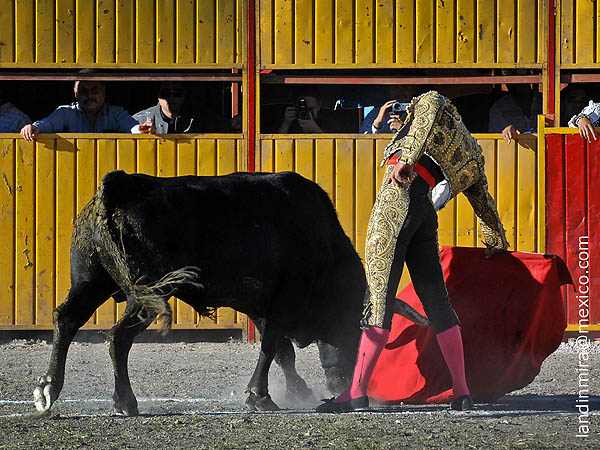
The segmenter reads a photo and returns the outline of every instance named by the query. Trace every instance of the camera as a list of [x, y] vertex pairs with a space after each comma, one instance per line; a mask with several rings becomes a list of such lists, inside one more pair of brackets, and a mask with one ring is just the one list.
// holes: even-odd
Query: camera
[[306, 101], [304, 98], [300, 98], [297, 103], [296, 108], [296, 113], [297, 119], [306, 120], [312, 119], [311, 118], [311, 112], [309, 108], [307, 106]]
[[392, 105], [390, 114], [399, 115], [408, 111], [408, 107], [411, 103], [395, 102]]

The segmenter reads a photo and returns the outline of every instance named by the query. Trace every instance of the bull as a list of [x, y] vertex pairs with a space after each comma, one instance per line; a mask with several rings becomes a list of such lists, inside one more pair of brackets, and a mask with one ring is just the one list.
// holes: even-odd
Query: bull
[[[229, 307], [244, 313], [254, 321], [262, 336], [259, 359], [247, 387], [246, 406], [252, 410], [278, 410], [268, 393], [268, 372], [273, 359], [282, 367], [286, 382], [286, 394], [293, 399], [310, 399], [313, 393], [295, 370], [294, 341], [300, 348], [316, 341], [328, 388], [334, 395], [347, 387], [355, 359], [359, 336], [359, 324], [366, 283], [363, 266], [351, 242], [343, 231], [328, 195], [316, 184], [292, 172], [272, 174], [239, 173], [223, 176], [161, 178], [115, 171], [105, 175], [93, 197], [75, 220], [71, 249], [71, 287], [65, 301], [53, 311], [54, 327], [52, 352], [48, 371], [39, 380], [34, 392], [35, 407], [45, 415], [57, 399], [63, 386], [68, 348], [78, 329], [87, 322], [95, 310], [112, 296], [118, 302], [127, 302], [123, 315], [108, 333], [115, 380], [113, 399], [115, 411], [129, 416], [138, 414], [137, 400], [131, 387], [128, 371], [128, 357], [134, 338], [158, 316], [167, 331], [171, 322], [170, 297], [175, 296], [190, 305], [202, 315], [211, 315], [216, 307]], [[401, 311], [405, 305], [398, 305], [398, 312], [422, 321], [413, 310]]]

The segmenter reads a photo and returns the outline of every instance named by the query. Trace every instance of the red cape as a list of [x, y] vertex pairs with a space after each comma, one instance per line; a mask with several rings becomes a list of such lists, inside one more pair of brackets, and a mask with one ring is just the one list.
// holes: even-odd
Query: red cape
[[[566, 322], [561, 285], [573, 283], [563, 260], [556, 256], [516, 252], [509, 252], [486, 259], [482, 248], [443, 247], [440, 253], [444, 275], [450, 300], [460, 320], [464, 346], [466, 377], [472, 396], [476, 402], [492, 402], [506, 393], [523, 387], [530, 383], [539, 372], [542, 363], [559, 345], [562, 340]], [[440, 351], [432, 329], [419, 326], [398, 315], [394, 315], [389, 341], [379, 359], [370, 383], [368, 396], [381, 401], [415, 403], [450, 402], [452, 391], [451, 378]], [[423, 309], [411, 283], [398, 296], [424, 315]]]

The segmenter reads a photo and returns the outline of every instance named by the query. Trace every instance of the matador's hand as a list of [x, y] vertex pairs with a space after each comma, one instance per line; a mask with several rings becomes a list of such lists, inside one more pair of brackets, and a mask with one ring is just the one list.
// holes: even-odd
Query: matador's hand
[[408, 185], [413, 181], [416, 175], [413, 171], [413, 166], [404, 163], [398, 162], [398, 164], [394, 166], [394, 168], [388, 177], [387, 182], [388, 184], [392, 183], [396, 186]]

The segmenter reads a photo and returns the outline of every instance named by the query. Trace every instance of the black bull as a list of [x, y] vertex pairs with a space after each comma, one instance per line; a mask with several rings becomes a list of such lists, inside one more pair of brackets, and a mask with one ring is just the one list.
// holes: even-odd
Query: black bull
[[53, 348], [48, 373], [40, 378], [35, 394], [37, 409], [47, 412], [62, 390], [68, 348], [75, 334], [99, 306], [112, 296], [118, 302], [127, 301], [126, 311], [109, 333], [110, 349], [115, 378], [114, 405], [116, 410], [127, 415], [138, 414], [137, 402], [129, 381], [127, 362], [133, 339], [159, 315], [168, 328], [171, 313], [167, 301], [173, 294], [203, 314], [210, 314], [213, 307], [230, 307], [246, 314], [257, 324], [262, 336], [260, 357], [247, 389], [249, 396], [246, 403], [251, 409], [278, 409], [268, 394], [268, 371], [273, 359], [281, 365], [285, 375], [288, 394], [301, 398], [313, 395], [294, 369], [295, 354], [290, 339], [302, 346], [317, 342], [329, 389], [336, 394], [347, 385], [354, 361], [359, 335], [359, 323], [366, 284], [363, 266], [350, 241], [343, 231], [327, 194], [317, 185], [294, 173], [262, 174], [240, 173], [219, 177], [197, 177], [159, 178], [117, 171], [106, 174], [93, 198], [76, 219], [71, 248], [71, 288], [66, 300], [54, 312]]

